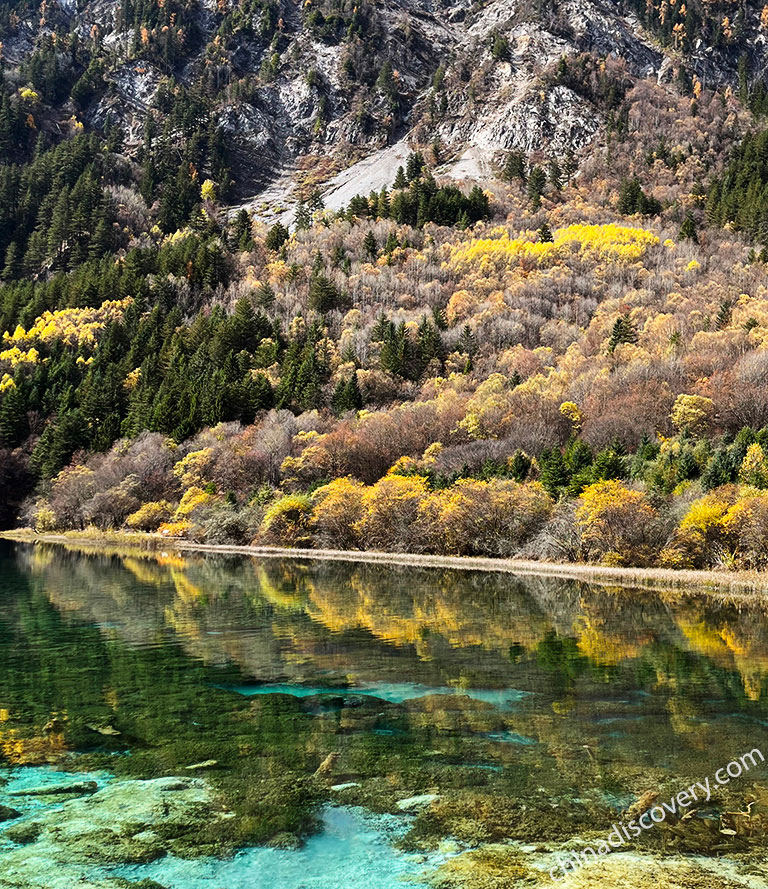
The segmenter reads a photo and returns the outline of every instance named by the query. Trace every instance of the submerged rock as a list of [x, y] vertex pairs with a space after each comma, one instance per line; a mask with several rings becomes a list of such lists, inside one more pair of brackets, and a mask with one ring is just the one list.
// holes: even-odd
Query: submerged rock
[[94, 865], [147, 863], [167, 853], [183, 855], [199, 854], [200, 831], [213, 819], [216, 807], [211, 790], [201, 778], [166, 777], [152, 780], [114, 781], [86, 798], [70, 799], [52, 808], [36, 813], [34, 820], [12, 825], [4, 835], [20, 846], [5, 850], [0, 860], [0, 889], [69, 889], [73, 887], [117, 887], [115, 880], [91, 882], [89, 875]]
[[613, 853], [565, 876], [559, 873], [559, 884], [566, 889], [593, 889], [596, 885], [603, 889], [677, 889], [735, 889], [768, 885], [764, 880], [755, 880], [754, 873], [750, 876], [748, 865], [742, 875], [732, 862], [705, 861], [701, 859], [691, 860], [673, 858], [655, 859], [650, 856], [619, 853]]
[[69, 795], [73, 796], [90, 794], [95, 793], [98, 789], [98, 784], [94, 781], [85, 781], [68, 784], [44, 785], [37, 787], [9, 791], [9, 796], [30, 796], [35, 797], [48, 796]]
[[205, 769], [212, 768], [218, 765], [218, 760], [214, 759], [210, 759], [205, 761], [193, 764], [186, 766], [186, 770], [190, 771], [197, 770], [201, 770]]
[[0, 823], [20, 817], [21, 813], [14, 809], [6, 806], [0, 805]]
[[35, 841], [40, 835], [42, 831], [41, 825], [36, 822], [25, 821], [19, 824], [13, 825], [5, 832], [5, 836], [13, 842], [22, 846]]
[[[723, 861], [672, 857], [658, 858], [648, 855], [625, 853], [614, 853], [595, 860], [576, 870], [559, 870], [561, 855], [550, 852], [527, 851], [518, 845], [489, 844], [453, 857], [440, 866], [427, 880], [434, 889], [516, 889], [524, 887], [550, 887], [558, 885], [567, 889], [693, 889], [758, 889], [768, 885], [763, 879], [757, 879], [748, 862], [744, 862], [743, 869], [732, 861]], [[562, 861], [566, 861], [567, 853], [562, 853]]]
[[507, 889], [519, 885], [530, 885], [530, 880], [535, 874], [524, 865], [520, 851], [502, 844], [494, 844], [466, 852], [445, 862], [430, 878], [430, 885], [438, 889], [452, 889], [460, 887], [464, 889]]
[[440, 798], [439, 794], [431, 793], [414, 796], [398, 801], [396, 805], [402, 811], [413, 811], [427, 807]]

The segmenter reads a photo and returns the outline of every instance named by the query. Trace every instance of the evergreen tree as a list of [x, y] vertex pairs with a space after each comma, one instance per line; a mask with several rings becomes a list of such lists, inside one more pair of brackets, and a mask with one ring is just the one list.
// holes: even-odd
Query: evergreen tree
[[295, 214], [295, 222], [297, 230], [308, 230], [311, 226], [311, 214], [303, 199], [300, 199], [297, 204]]
[[465, 325], [459, 338], [457, 345], [460, 352], [466, 353], [472, 358], [477, 352], [478, 348], [476, 338], [469, 325]]
[[22, 259], [16, 241], [12, 241], [6, 250], [5, 259], [5, 264], [2, 275], [3, 279], [7, 281], [16, 279], [20, 276], [22, 269]]
[[407, 182], [412, 183], [420, 177], [425, 167], [425, 162], [423, 156], [418, 152], [411, 152], [407, 158], [406, 169], [406, 174]]
[[378, 214], [381, 218], [385, 219], [389, 218], [391, 212], [391, 208], [389, 192], [387, 188], [383, 187], [380, 192], [378, 198]]
[[448, 321], [446, 315], [445, 310], [437, 306], [433, 308], [432, 314], [433, 321], [438, 330], [446, 330], [448, 327]]
[[230, 349], [235, 352], [243, 350], [253, 351], [259, 340], [259, 327], [254, 309], [247, 298], [242, 298], [237, 301], [229, 326], [229, 334], [228, 341]]
[[638, 333], [635, 325], [628, 315], [623, 314], [619, 316], [614, 324], [609, 341], [609, 349], [612, 353], [617, 346], [623, 343], [636, 343], [638, 339]]
[[319, 407], [320, 385], [320, 375], [313, 343], [308, 343], [304, 351], [304, 357], [299, 367], [296, 379], [296, 401], [299, 407], [305, 410]]
[[429, 364], [433, 359], [440, 358], [442, 353], [442, 344], [439, 333], [426, 317], [424, 317], [418, 328], [418, 344], [419, 356], [421, 363], [425, 366]]
[[547, 223], [548, 222], [544, 222], [538, 231], [539, 241], [543, 243], [552, 243], [554, 240], [552, 233]]
[[689, 211], [686, 215], [684, 220], [680, 227], [679, 236], [680, 240], [690, 240], [697, 244], [698, 242], [697, 226], [693, 214]]
[[334, 390], [331, 401], [331, 405], [337, 414], [342, 414], [348, 411], [361, 409], [363, 405], [362, 397], [358, 386], [356, 373], [352, 373], [348, 381], [339, 380]]
[[495, 61], [504, 61], [508, 60], [510, 52], [509, 43], [506, 37], [500, 31], [494, 31], [492, 35], [491, 46], [491, 54]]
[[371, 262], [375, 262], [378, 255], [378, 245], [372, 230], [369, 229], [363, 241], [363, 248], [367, 257], [369, 258]]
[[540, 460], [540, 481], [544, 488], [553, 498], [558, 499], [563, 495], [570, 481], [570, 475], [562, 453], [558, 447], [543, 451]]
[[541, 200], [546, 183], [546, 175], [540, 166], [535, 165], [531, 168], [528, 180], [528, 196], [533, 210], [538, 210], [541, 205]]
[[320, 314], [324, 314], [338, 307], [340, 302], [340, 295], [334, 284], [323, 273], [319, 273], [312, 276], [310, 283], [309, 298], [309, 306]]
[[0, 444], [6, 447], [16, 447], [25, 439], [29, 431], [26, 408], [26, 401], [21, 391], [15, 385], [3, 395], [0, 405]]
[[388, 99], [391, 108], [396, 109], [399, 103], [399, 97], [391, 63], [386, 59], [380, 70], [376, 83], [376, 87], [379, 92]]
[[289, 238], [289, 231], [282, 223], [277, 222], [269, 230], [265, 239], [265, 247], [270, 250], [278, 251]]
[[510, 182], [517, 179], [523, 182], [526, 180], [526, 160], [522, 152], [512, 151], [506, 157], [502, 175], [505, 180]]
[[548, 168], [548, 176], [550, 184], [556, 191], [560, 191], [562, 187], [562, 171], [556, 159], [552, 158], [549, 163]]
[[263, 282], [257, 290], [255, 296], [256, 304], [266, 309], [273, 307], [276, 297], [274, 290], [268, 282]]
[[717, 315], [716, 322], [717, 329], [725, 329], [731, 323], [733, 303], [729, 300], [722, 301]]
[[517, 450], [509, 460], [509, 470], [513, 479], [520, 483], [524, 482], [527, 480], [532, 464], [531, 458], [524, 451]]

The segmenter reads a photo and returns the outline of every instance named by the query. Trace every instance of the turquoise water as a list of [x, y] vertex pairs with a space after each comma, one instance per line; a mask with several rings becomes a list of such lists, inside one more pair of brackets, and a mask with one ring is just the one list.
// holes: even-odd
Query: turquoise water
[[445, 686], [427, 686], [414, 683], [363, 683], [349, 688], [330, 688], [326, 686], [305, 686], [282, 684], [231, 686], [231, 690], [246, 696], [278, 694], [287, 694], [299, 698], [323, 695], [342, 695], [347, 694], [368, 696], [395, 703], [399, 703], [435, 695], [448, 695], [460, 698], [464, 697], [486, 703], [501, 710], [510, 710], [530, 693], [513, 689], [496, 690], [492, 689], [461, 689]]
[[254, 848], [241, 851], [230, 860], [205, 859], [197, 861], [168, 857], [152, 864], [108, 870], [104, 874], [136, 880], [151, 878], [172, 889], [265, 889], [350, 889], [357, 886], [370, 889], [400, 889], [404, 886], [421, 887], [428, 885], [419, 877], [421, 873], [432, 869], [446, 857], [437, 853], [430, 856], [410, 855], [397, 851], [391, 843], [407, 831], [407, 819], [390, 816], [372, 816], [357, 808], [329, 808], [323, 812], [321, 832], [310, 838], [300, 850], [283, 850], [271, 848]]
[[40, 812], [59, 807], [68, 795], [64, 793], [59, 796], [36, 794], [34, 791], [68, 788], [85, 782], [92, 782], [98, 788], [106, 786], [112, 778], [107, 772], [73, 772], [65, 771], [49, 766], [28, 767], [17, 768], [0, 768], [0, 806], [5, 806], [20, 812], [22, 817], [8, 820], [0, 824], [0, 839], [6, 828], [21, 821], [32, 818]]

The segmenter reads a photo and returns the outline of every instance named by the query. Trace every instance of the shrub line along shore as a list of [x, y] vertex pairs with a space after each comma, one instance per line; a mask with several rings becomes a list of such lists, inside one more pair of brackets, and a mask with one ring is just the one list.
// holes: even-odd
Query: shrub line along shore
[[24, 528], [0, 532], [0, 538], [16, 542], [62, 544], [93, 547], [125, 547], [151, 552], [163, 550], [249, 556], [263, 558], [288, 558], [324, 561], [342, 561], [428, 568], [497, 572], [569, 579], [626, 587], [649, 589], [680, 588], [688, 585], [718, 593], [768, 593], [768, 572], [738, 572], [606, 566], [592, 564], [547, 562], [531, 560], [371, 551], [295, 548], [268, 546], [206, 544], [145, 533], [87, 531], [83, 532], [40, 533]]

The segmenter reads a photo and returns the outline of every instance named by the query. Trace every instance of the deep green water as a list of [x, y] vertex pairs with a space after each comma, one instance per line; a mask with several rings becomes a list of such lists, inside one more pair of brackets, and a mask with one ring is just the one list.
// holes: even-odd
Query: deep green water
[[[755, 747], [768, 751], [768, 606], [697, 595], [607, 588], [581, 583], [467, 572], [284, 560], [91, 554], [2, 543], [0, 550], [0, 778], [0, 802], [23, 813], [0, 826], [0, 888], [56, 884], [18, 875], [19, 825], [67, 815], [67, 796], [25, 796], [20, 790], [96, 776], [98, 785], [117, 787], [121, 781], [183, 775], [206, 781], [215, 797], [215, 813], [190, 821], [188, 833], [160, 835], [150, 856], [130, 844], [117, 854], [107, 838], [86, 852], [73, 842], [71, 858], [90, 887], [150, 879], [174, 889], [326, 889], [357, 884], [390, 889], [408, 876], [422, 886], [438, 865], [464, 850], [504, 841], [530, 857], [529, 886], [545, 873], [551, 851], [607, 829], [642, 794], [651, 790], [667, 797]], [[765, 825], [753, 818], [722, 835], [726, 811], [768, 812], [768, 764], [723, 789], [686, 824], [668, 824], [639, 838], [634, 850], [657, 856], [677, 852], [724, 855], [737, 862], [765, 852]], [[25, 838], [26, 868], [39, 857], [41, 874], [58, 872], [42, 831], [42, 840]], [[433, 805], [397, 807], [398, 801], [423, 794], [435, 794]], [[338, 755], [320, 778], [312, 775], [331, 753]], [[215, 765], [191, 771], [187, 767], [213, 760]]]

